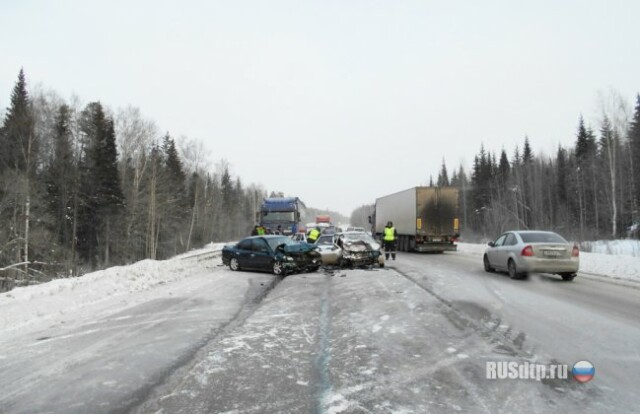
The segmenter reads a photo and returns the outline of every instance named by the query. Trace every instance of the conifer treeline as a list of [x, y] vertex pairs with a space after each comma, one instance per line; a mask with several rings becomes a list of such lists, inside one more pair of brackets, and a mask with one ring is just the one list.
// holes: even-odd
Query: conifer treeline
[[173, 138], [168, 133], [160, 137], [151, 121], [144, 120], [137, 109], [129, 108], [113, 115], [99, 102], [93, 102], [81, 108], [63, 101], [54, 94], [41, 93], [31, 97], [27, 91], [26, 74], [21, 70], [11, 96], [10, 105], [0, 125], [0, 272], [0, 291], [21, 283], [40, 280], [57, 275], [80, 274], [92, 269], [131, 262], [146, 258], [162, 259], [210, 242], [236, 239], [249, 233], [265, 191], [256, 185], [244, 186], [239, 178], [232, 177], [226, 164], [219, 165], [215, 172], [209, 171], [207, 156], [201, 146], [193, 142], [180, 153]]
[[464, 234], [470, 239], [491, 238], [508, 229], [544, 229], [557, 231], [567, 238], [578, 241], [632, 237], [638, 239], [640, 219], [638, 208], [640, 201], [640, 95], [638, 95], [631, 120], [627, 118], [623, 103], [618, 101], [611, 112], [604, 111], [596, 133], [587, 125], [581, 116], [577, 128], [575, 144], [569, 147], [559, 146], [555, 156], [535, 155], [526, 137], [521, 151], [517, 146], [510, 159], [503, 148], [499, 157], [482, 147], [475, 157], [470, 178], [462, 167], [457, 168], [449, 181], [444, 161], [438, 177], [438, 185], [452, 185], [461, 188], [460, 202], [463, 212]]

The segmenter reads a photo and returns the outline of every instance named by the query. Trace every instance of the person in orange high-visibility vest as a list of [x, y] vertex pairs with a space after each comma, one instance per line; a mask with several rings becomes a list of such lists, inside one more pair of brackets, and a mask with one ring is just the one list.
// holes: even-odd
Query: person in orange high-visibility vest
[[389, 260], [389, 255], [391, 254], [393, 260], [397, 259], [396, 258], [396, 253], [395, 242], [397, 238], [397, 231], [393, 226], [393, 222], [389, 221], [384, 229], [383, 238], [385, 254], [385, 259]]

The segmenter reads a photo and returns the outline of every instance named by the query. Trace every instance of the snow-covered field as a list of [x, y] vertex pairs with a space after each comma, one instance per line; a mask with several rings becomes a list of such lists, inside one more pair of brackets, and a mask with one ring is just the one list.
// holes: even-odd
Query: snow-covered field
[[612, 255], [618, 255], [636, 257], [640, 257], [640, 240], [612, 240], [608, 241], [592, 241], [580, 242], [580, 249], [586, 252], [607, 254]]

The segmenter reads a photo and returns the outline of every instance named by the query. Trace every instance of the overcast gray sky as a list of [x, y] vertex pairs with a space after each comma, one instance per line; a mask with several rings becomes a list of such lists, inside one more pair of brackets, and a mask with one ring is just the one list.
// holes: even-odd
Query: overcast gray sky
[[114, 109], [135, 105], [163, 131], [203, 141], [215, 159], [225, 158], [246, 184], [253, 182], [301, 198], [310, 206], [337, 210], [346, 214], [380, 196], [428, 182], [430, 174], [436, 179], [443, 157], [450, 169], [462, 164], [468, 169], [482, 142], [489, 151], [507, 150], [510, 156], [527, 134], [536, 153], [552, 154], [559, 144], [572, 144], [580, 113], [597, 128], [597, 92], [613, 88], [633, 103], [640, 86], [640, 1], [319, 1], [0, 1], [0, 107], [6, 108], [20, 67], [24, 67], [29, 84], [41, 83], [67, 98], [76, 93], [85, 102], [97, 100]]

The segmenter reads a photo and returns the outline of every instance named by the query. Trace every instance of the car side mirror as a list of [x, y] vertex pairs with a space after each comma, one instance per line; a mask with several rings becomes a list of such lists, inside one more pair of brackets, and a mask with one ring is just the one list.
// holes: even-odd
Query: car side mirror
[[487, 244], [491, 247], [495, 247], [495, 243], [492, 241], [491, 241]]

